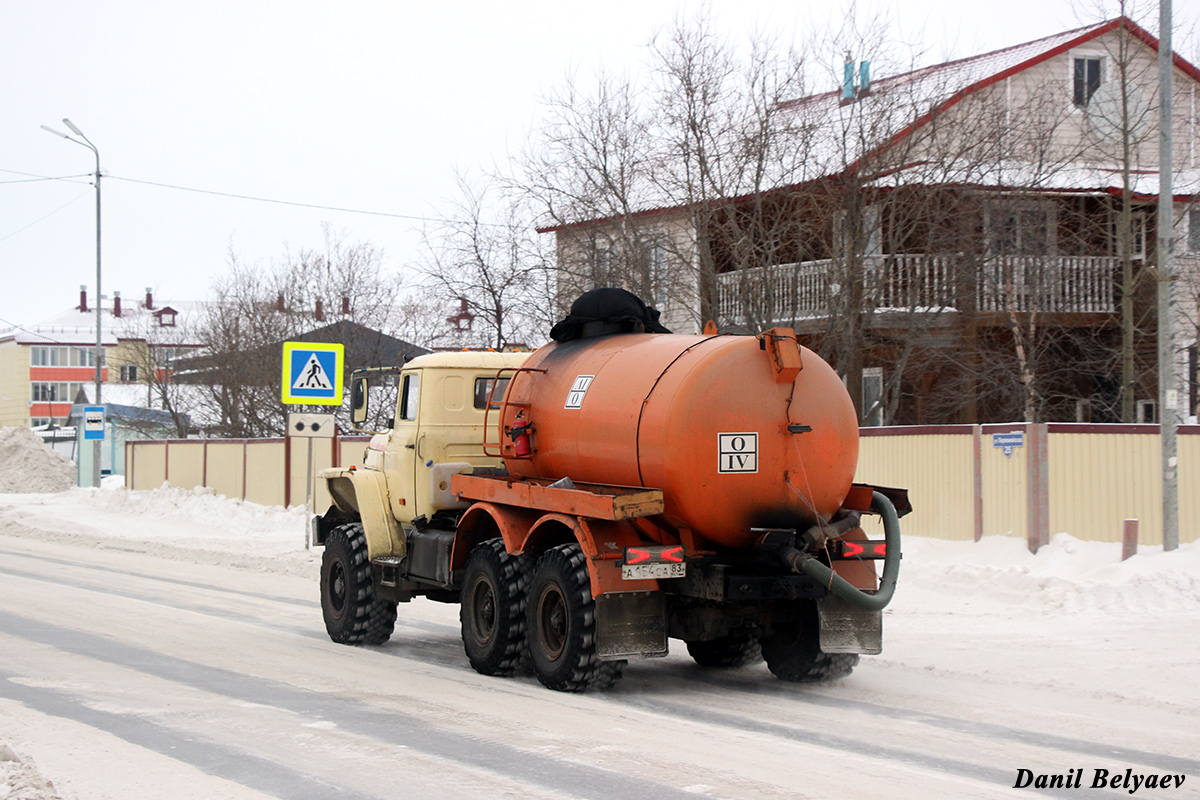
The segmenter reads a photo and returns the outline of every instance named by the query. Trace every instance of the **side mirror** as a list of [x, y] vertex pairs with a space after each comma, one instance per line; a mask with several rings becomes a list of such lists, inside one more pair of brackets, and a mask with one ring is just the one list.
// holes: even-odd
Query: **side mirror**
[[351, 421], [354, 426], [360, 427], [366, 422], [368, 414], [368, 390], [366, 377], [357, 377], [352, 379], [351, 394]]

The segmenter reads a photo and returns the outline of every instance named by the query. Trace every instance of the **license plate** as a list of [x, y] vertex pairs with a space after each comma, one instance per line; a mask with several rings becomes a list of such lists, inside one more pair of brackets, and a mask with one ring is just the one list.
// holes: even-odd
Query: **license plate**
[[645, 564], [622, 565], [622, 579], [627, 580], [652, 579], [664, 579], [686, 577], [686, 563], [643, 563]]

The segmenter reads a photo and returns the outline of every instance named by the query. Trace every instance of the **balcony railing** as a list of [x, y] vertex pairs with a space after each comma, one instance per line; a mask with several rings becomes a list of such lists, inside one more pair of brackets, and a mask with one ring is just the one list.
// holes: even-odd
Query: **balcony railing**
[[[965, 258], [955, 255], [902, 254], [864, 257], [861, 267], [862, 307], [880, 311], [895, 310], [912, 311], [961, 310], [966, 304], [983, 313], [1110, 313], [1115, 311], [1114, 281], [1119, 261], [1110, 257], [1074, 256], [1018, 256], [992, 257], [975, 262], [973, 277], [965, 273]], [[830, 259], [729, 272], [718, 276], [718, 311], [724, 322], [738, 324], [747, 321], [772, 324], [828, 316], [836, 298], [846, 290], [842, 264]], [[973, 282], [973, 291], [965, 290]]]

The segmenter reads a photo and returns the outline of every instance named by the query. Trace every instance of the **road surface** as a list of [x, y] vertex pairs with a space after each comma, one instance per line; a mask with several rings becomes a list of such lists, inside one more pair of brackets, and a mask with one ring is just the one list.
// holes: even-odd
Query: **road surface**
[[[699, 668], [676, 641], [668, 658], [631, 663], [613, 691], [575, 695], [546, 691], [533, 677], [491, 678], [473, 673], [461, 649], [456, 606], [420, 600], [401, 605], [396, 634], [382, 647], [347, 647], [330, 643], [323, 629], [315, 579], [319, 551], [282, 557], [103, 535], [102, 512], [71, 524], [0, 503], [0, 739], [31, 757], [64, 798], [363, 798], [596, 798], [949, 798], [1131, 796], [1126, 788], [1088, 791], [1098, 768], [1115, 775], [1186, 775], [1183, 786], [1137, 792], [1155, 797], [1200, 797], [1200, 747], [1193, 693], [1174, 697], [1170, 678], [1194, 679], [1192, 654], [1154, 658], [1162, 669], [1147, 675], [1128, 659], [1148, 637], [1181, 635], [1168, 617], [1081, 615], [1059, 626], [1036, 615], [1005, 615], [1003, 605], [937, 601], [934, 589], [899, 585], [921, 601], [897, 602], [885, 619], [885, 654], [864, 659], [851, 678], [829, 686], [792, 685], [774, 679], [762, 664], [731, 671]], [[1019, 768], [1040, 775], [1082, 770], [1084, 789], [1014, 790]]]

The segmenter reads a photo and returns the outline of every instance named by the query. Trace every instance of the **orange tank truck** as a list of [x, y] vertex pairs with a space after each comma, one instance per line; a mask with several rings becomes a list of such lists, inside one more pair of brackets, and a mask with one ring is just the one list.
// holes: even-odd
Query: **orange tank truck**
[[502, 417], [507, 432], [519, 418], [532, 424], [530, 457], [517, 456], [510, 436], [501, 450], [510, 473], [521, 476], [656, 488], [663, 491], [666, 517], [674, 527], [685, 527], [712, 548], [753, 548], [756, 528], [807, 527], [836, 513], [850, 490], [857, 461], [858, 433], [855, 410], [837, 374], [813, 352], [799, 346], [789, 330], [756, 337], [736, 336], [636, 335], [576, 340], [539, 349], [511, 381]]
[[[544, 685], [563, 692], [605, 688], [617, 681], [629, 660], [665, 656], [673, 638], [702, 666], [725, 669], [762, 661], [784, 681], [817, 681], [847, 677], [863, 655], [882, 651], [882, 611], [894, 593], [900, 562], [899, 518], [910, 509], [905, 491], [853, 483], [859, 447], [855, 409], [836, 372], [784, 327], [751, 336], [646, 333], [638, 319], [595, 325], [526, 355], [464, 352], [421, 356], [402, 366], [364, 371], [384, 375], [400, 396], [387, 430], [375, 431], [361, 465], [321, 471], [334, 505], [312, 523], [312, 541], [325, 547], [321, 576], [323, 614], [330, 637], [345, 644], [382, 644], [392, 635], [398, 604], [420, 597], [459, 604], [464, 650], [472, 666], [483, 675], [508, 676], [529, 667]], [[369, 373], [351, 381], [352, 419], [366, 425]], [[860, 523], [866, 513], [880, 516], [884, 538], [869, 540]]]

